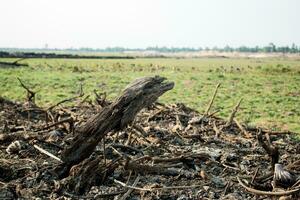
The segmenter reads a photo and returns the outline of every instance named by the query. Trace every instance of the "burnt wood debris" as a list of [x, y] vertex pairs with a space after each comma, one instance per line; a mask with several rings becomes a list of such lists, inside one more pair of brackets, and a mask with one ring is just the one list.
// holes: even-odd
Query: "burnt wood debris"
[[38, 106], [35, 98], [37, 89], [32, 88], [28, 82], [18, 78], [20, 85], [26, 93], [25, 100], [20, 103], [0, 96], [0, 199], [131, 199], [254, 199], [258, 196], [270, 200], [275, 198], [300, 199], [300, 143], [294, 139], [295, 133], [288, 131], [269, 130], [243, 123], [239, 119], [239, 111], [244, 109], [242, 99], [238, 100], [236, 105], [231, 105], [232, 112], [227, 119], [220, 118], [215, 104], [221, 84], [217, 84], [207, 105], [203, 107], [203, 114], [180, 103], [172, 104], [163, 104], [156, 101], [161, 95], [173, 88], [175, 84], [159, 76], [138, 78], [127, 86], [115, 100], [108, 100], [105, 91], [95, 91], [85, 94], [84, 85], [80, 84], [78, 94], [45, 107]]
[[73, 143], [63, 151], [62, 156], [64, 170], [60, 172], [60, 176], [64, 175], [72, 165], [77, 164], [81, 161], [90, 156], [97, 145], [105, 136], [109, 132], [113, 130], [121, 130], [133, 121], [136, 115], [141, 109], [150, 105], [157, 100], [157, 98], [167, 91], [174, 87], [174, 83], [170, 82], [164, 83], [165, 78], [155, 76], [157, 77], [149, 77], [138, 79], [126, 88], [123, 92], [121, 96], [117, 98], [115, 102], [105, 108], [98, 114], [87, 121], [78, 131]]

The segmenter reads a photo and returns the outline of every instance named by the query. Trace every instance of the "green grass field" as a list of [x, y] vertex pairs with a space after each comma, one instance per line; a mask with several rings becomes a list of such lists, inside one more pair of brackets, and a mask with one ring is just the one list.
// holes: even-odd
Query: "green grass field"
[[[126, 85], [137, 77], [158, 75], [165, 76], [176, 84], [174, 89], [163, 96], [159, 101], [170, 103], [181, 102], [202, 112], [205, 110], [217, 83], [222, 83], [211, 111], [220, 110], [218, 116], [227, 117], [236, 103], [242, 98], [244, 98], [237, 116], [240, 121], [268, 128], [300, 132], [300, 61], [284, 59], [242, 59], [210, 58], [188, 59], [168, 59], [146, 59], [124, 60], [46, 59], [28, 59], [22, 62], [28, 63], [30, 67], [16, 68], [0, 68], [0, 95], [14, 100], [23, 100], [25, 96], [24, 90], [20, 87], [17, 77], [21, 78], [25, 83], [37, 92], [37, 103], [43, 106], [54, 103], [77, 94], [80, 83], [84, 84], [84, 94], [91, 94], [95, 88], [100, 92], [107, 92], [110, 98], [116, 97]], [[12, 61], [15, 59], [1, 59], [1, 61], [8, 60]]]

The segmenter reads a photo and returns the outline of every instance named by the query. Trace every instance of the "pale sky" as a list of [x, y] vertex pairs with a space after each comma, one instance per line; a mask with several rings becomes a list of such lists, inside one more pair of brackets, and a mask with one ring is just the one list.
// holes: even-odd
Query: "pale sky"
[[144, 48], [149, 46], [186, 47], [223, 47], [227, 44], [234, 47], [243, 45], [252, 46], [258, 45], [263, 46], [272, 42], [278, 45], [290, 45], [294, 42], [298, 47], [300, 43], [300, 0], [18, 0], [1, 0], [0, 9], [0, 47], [37, 48], [43, 48], [47, 42], [50, 48], [77, 48], [82, 47], [101, 48], [119, 46], [131, 48]]

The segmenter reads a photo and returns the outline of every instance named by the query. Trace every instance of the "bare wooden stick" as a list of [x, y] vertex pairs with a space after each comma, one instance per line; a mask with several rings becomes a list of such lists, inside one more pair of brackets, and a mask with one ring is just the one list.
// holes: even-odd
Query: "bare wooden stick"
[[[300, 184], [300, 179], [294, 184], [293, 185], [291, 188], [294, 188], [295, 187]], [[299, 187], [300, 186], [298, 186], [298, 187]]]
[[45, 154], [50, 157], [62, 163], [63, 161], [61, 159], [49, 152], [36, 145], [34, 145], [34, 149], [35, 148], [41, 152], [41, 153]]
[[69, 118], [64, 119], [49, 125], [38, 129], [37, 131], [39, 131], [47, 129], [67, 122], [72, 122], [75, 120], [71, 117], [67, 117]]
[[93, 91], [96, 97], [95, 99], [98, 105], [101, 105], [99, 106], [103, 107], [107, 106], [111, 103], [106, 100], [107, 95], [106, 92], [105, 92], [98, 94], [96, 90], [96, 89]]
[[51, 106], [46, 109], [47, 111], [51, 110], [56, 107], [60, 105], [61, 104], [71, 101], [72, 101], [83, 96], [84, 96], [84, 94], [80, 88], [80, 94], [76, 96], [66, 99], [65, 99], [61, 101], [60, 101], [54, 105]]
[[[88, 199], [93, 199], [106, 198], [118, 195], [125, 193], [126, 190], [121, 190], [123, 191], [118, 191], [110, 193], [96, 194], [96, 195], [92, 197], [88, 197]], [[78, 199], [80, 199], [79, 197]]]
[[220, 83], [218, 83], [215, 89], [214, 93], [208, 106], [205, 112], [205, 115], [208, 115], [209, 112], [213, 103], [217, 93], [219, 86], [220, 88]]
[[17, 78], [21, 85], [27, 92], [27, 101], [34, 103], [35, 103], [35, 95], [36, 93], [29, 89], [22, 81], [18, 76]]
[[160, 190], [173, 190], [178, 189], [178, 190], [194, 188], [202, 187], [206, 185], [207, 185], [207, 183], [200, 185], [181, 186], [164, 187], [158, 188], [152, 188], [150, 189], [137, 187], [135, 186], [129, 186], [126, 184], [122, 182], [115, 179], [114, 178], [114, 182], [121, 185], [122, 186], [130, 189], [142, 191], [151, 191], [149, 192]]
[[230, 115], [226, 124], [225, 123], [225, 127], [229, 127], [232, 123], [235, 116], [239, 108], [240, 104], [242, 100], [242, 97], [232, 111], [231, 115]]
[[213, 129], [215, 132], [215, 138], [218, 138], [222, 130], [222, 128], [220, 129], [217, 128], [215, 121], [213, 123]]
[[28, 64], [22, 63], [17, 63], [22, 60], [21, 59], [18, 60], [13, 62], [6, 62], [0, 61], [0, 65], [9, 66], [7, 67], [11, 66], [13, 67], [24, 66], [28, 66]]
[[294, 190], [289, 190], [281, 192], [277, 192], [263, 191], [254, 189], [247, 186], [241, 181], [239, 177], [237, 177], [237, 179], [240, 185], [249, 192], [253, 194], [261, 195], [278, 196], [283, 196], [293, 194], [299, 191], [300, 191], [300, 188], [292, 189]]
[[251, 184], [253, 184], [255, 179], [257, 176], [258, 170], [259, 172], [259, 168], [260, 167], [256, 168], [255, 172], [251, 180]]
[[246, 138], [250, 138], [252, 135], [241, 125], [237, 119], [234, 119], [234, 121], [238, 127], [242, 132]]
[[22, 58], [18, 59], [11, 64], [16, 64], [14, 65], [19, 64], [17, 63], [23, 60], [28, 59], [26, 58]]
[[241, 171], [241, 169], [237, 167], [230, 166], [226, 164], [222, 163], [222, 165], [226, 168], [232, 169], [237, 171]]
[[[118, 200], [126, 200], [126, 199], [131, 193], [134, 189], [133, 188], [129, 188], [128, 191]], [[132, 187], [136, 187], [136, 186], [138, 183], [140, 179], [140, 175], [138, 175], [133, 184]]]
[[229, 180], [226, 185], [222, 194], [222, 196], [225, 196], [227, 192], [229, 187], [230, 187], [231, 183], [231, 181]]

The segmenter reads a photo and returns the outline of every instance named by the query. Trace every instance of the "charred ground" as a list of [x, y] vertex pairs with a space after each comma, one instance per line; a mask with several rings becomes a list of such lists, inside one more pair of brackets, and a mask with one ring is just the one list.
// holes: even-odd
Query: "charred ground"
[[[299, 197], [299, 183], [296, 179], [286, 187], [274, 187], [272, 183], [275, 163], [280, 163], [296, 177], [300, 174], [300, 143], [290, 138], [293, 133], [289, 132], [279, 132], [247, 126], [234, 119], [240, 104], [236, 105], [228, 119], [219, 118], [216, 113], [210, 111], [211, 105], [215, 102], [213, 97], [208, 105], [206, 111], [202, 114], [182, 104], [174, 104], [166, 105], [157, 102], [145, 108], [137, 114], [133, 123], [129, 126], [117, 131], [110, 131], [96, 147], [90, 156], [78, 164], [73, 166], [65, 177], [58, 177], [55, 170], [63, 162], [60, 158], [65, 149], [71, 146], [76, 138], [77, 129], [85, 125], [89, 119], [111, 106], [114, 102], [108, 101], [104, 95], [94, 93], [96, 100], [91, 100], [85, 97], [92, 94], [82, 94], [58, 103], [46, 108], [40, 107], [32, 100], [24, 102], [15, 102], [4, 98], [0, 98], [0, 125], [1, 129], [0, 140], [1, 149], [0, 170], [0, 197], [9, 199], [20, 198], [82, 198], [111, 199], [115, 198], [144, 199], [252, 199], [257, 195], [264, 195], [267, 199], [274, 195], [295, 198]], [[63, 104], [68, 101], [72, 101], [74, 105], [70, 107]]]

